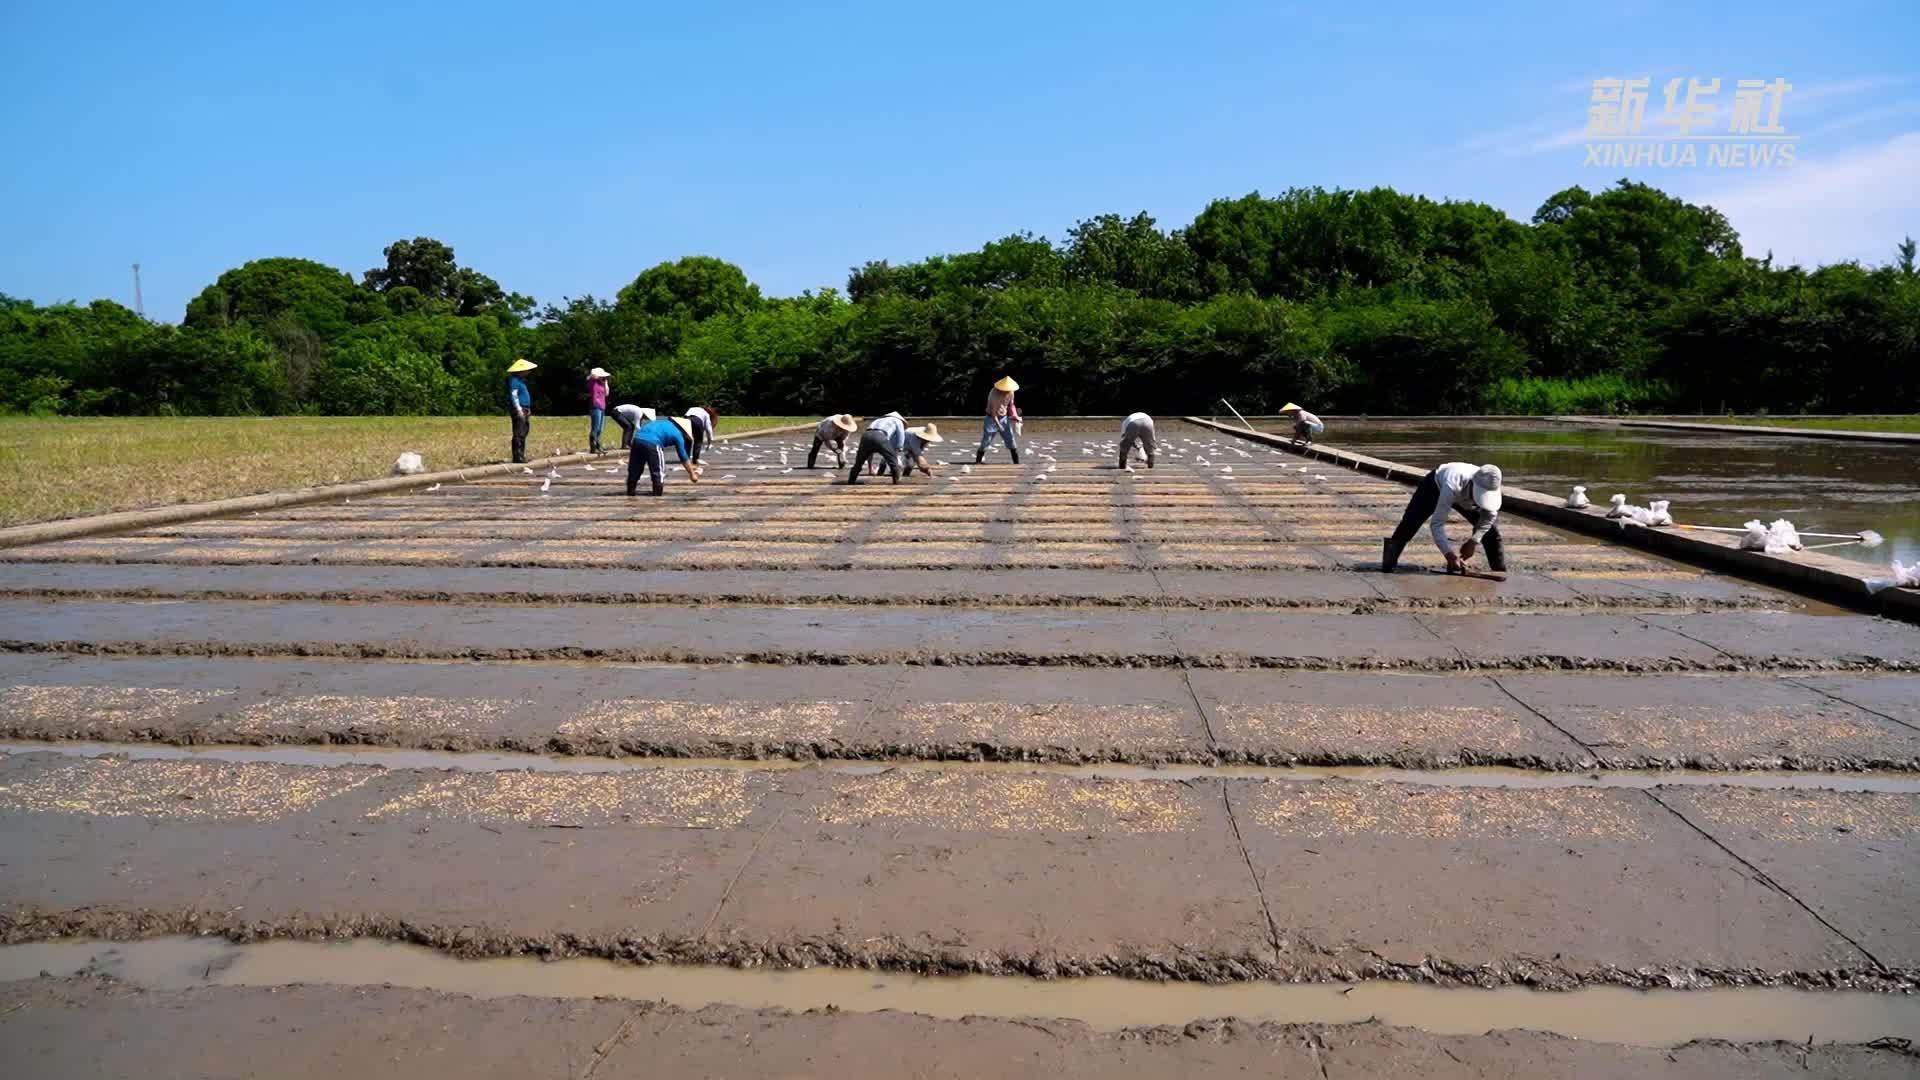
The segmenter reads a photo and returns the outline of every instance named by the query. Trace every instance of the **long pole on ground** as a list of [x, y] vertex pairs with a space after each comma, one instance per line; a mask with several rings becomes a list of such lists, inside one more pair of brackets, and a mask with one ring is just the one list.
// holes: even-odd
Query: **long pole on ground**
[[1251, 425], [1225, 398], [1220, 399], [1222, 404], [1226, 405], [1236, 418], [1239, 419], [1243, 427], [1250, 431], [1254, 430]]

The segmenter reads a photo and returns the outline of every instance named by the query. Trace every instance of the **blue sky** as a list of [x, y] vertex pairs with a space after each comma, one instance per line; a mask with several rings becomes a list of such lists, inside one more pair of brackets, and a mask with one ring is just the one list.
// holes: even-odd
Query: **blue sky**
[[1798, 165], [1765, 173], [1645, 168], [1633, 176], [1727, 210], [1749, 247], [1795, 261], [1886, 260], [1901, 233], [1920, 231], [1920, 3], [1483, 3], [1461, 18], [1434, 4], [1159, 3], [906, 5], [690, 4], [93, 4], [14, 0], [0, 46], [9, 153], [0, 167], [0, 291], [41, 301], [131, 298], [130, 263], [142, 262], [148, 314], [177, 321], [187, 300], [226, 269], [260, 256], [313, 257], [359, 276], [394, 238], [433, 235], [507, 287], [545, 299], [614, 292], [648, 264], [691, 253], [726, 257], [773, 295], [844, 283], [847, 269], [869, 258], [909, 260], [1026, 230], [1057, 238], [1081, 217], [1148, 210], [1166, 227], [1183, 225], [1212, 198], [1305, 185], [1372, 186], [1489, 202], [1522, 219], [1556, 189], [1610, 184], [1620, 171], [1586, 168], [1580, 135], [1593, 77], [1651, 76], [1650, 117], [1668, 77], [1734, 79], [1788, 79], [1782, 122], [1800, 138]]

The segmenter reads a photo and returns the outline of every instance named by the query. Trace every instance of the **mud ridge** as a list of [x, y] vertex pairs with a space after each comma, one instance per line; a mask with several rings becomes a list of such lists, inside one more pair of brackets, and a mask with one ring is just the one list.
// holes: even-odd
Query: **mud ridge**
[[330, 941], [367, 938], [421, 945], [461, 958], [530, 957], [552, 960], [583, 957], [647, 964], [665, 963], [753, 968], [827, 967], [918, 975], [1015, 975], [1044, 979], [1104, 976], [1151, 981], [1227, 983], [1259, 980], [1338, 983], [1380, 980], [1453, 987], [1570, 990], [1589, 985], [1640, 989], [1705, 989], [1719, 987], [1768, 987], [1901, 993], [1920, 988], [1920, 969], [1836, 969], [1813, 971], [1647, 967], [1630, 970], [1609, 966], [1575, 972], [1538, 959], [1504, 965], [1464, 965], [1433, 958], [1417, 964], [1395, 963], [1361, 947], [1305, 947], [1302, 956], [1277, 957], [1176, 951], [1073, 956], [1050, 951], [1020, 954], [958, 948], [921, 948], [887, 936], [853, 943], [845, 939], [803, 938], [779, 942], [715, 940], [694, 936], [630, 935], [591, 938], [562, 932], [531, 937], [474, 926], [441, 926], [372, 915], [296, 916], [270, 921], [246, 920], [229, 912], [91, 908], [64, 912], [26, 908], [0, 914], [0, 944], [21, 944], [71, 938], [127, 941], [175, 935], [215, 935], [239, 943], [272, 940]]
[[939, 652], [924, 650], [854, 654], [816, 650], [746, 650], [719, 655], [670, 646], [654, 648], [569, 646], [540, 649], [501, 647], [424, 647], [402, 644], [327, 642], [273, 645], [240, 642], [28, 641], [0, 639], [0, 653], [117, 656], [190, 656], [232, 658], [299, 657], [382, 660], [591, 661], [638, 664], [722, 665], [733, 664], [822, 667], [896, 665], [935, 667], [991, 666], [1102, 669], [1175, 669], [1410, 672], [1417, 673], [1550, 671], [1644, 673], [1846, 672], [1851, 673], [1904, 673], [1920, 671], [1920, 663], [1864, 656], [1815, 660], [1788, 656], [1726, 656], [1711, 662], [1682, 657], [1623, 660], [1548, 654], [1512, 656], [1490, 661], [1472, 659], [1359, 657], [1344, 659], [1234, 654], [1079, 653], [1046, 655], [1004, 651]]
[[[195, 748], [352, 747], [456, 753], [511, 753], [576, 758], [874, 763], [991, 763], [1076, 766], [1098, 765], [1293, 768], [1383, 768], [1427, 772], [1480, 768], [1505, 768], [1556, 774], [1607, 771], [1786, 772], [1841, 774], [1877, 772], [1920, 772], [1920, 757], [1816, 756], [1781, 754], [1729, 758], [1712, 755], [1603, 753], [1577, 756], [1421, 747], [1376, 751], [1269, 749], [1233, 745], [1203, 750], [1001, 744], [972, 740], [945, 742], [880, 738], [861, 741], [700, 738], [671, 742], [630, 735], [616, 738], [557, 733], [540, 736], [432, 733], [414, 730], [311, 727], [295, 731], [244, 731], [217, 721], [172, 727], [64, 726], [0, 718], [0, 740], [54, 744], [79, 742]], [[0, 752], [33, 753], [31, 748], [9, 747]]]
[[[874, 568], [962, 572], [1030, 570], [1088, 570], [1137, 571], [1145, 568], [1133, 559], [1093, 559], [1069, 557], [1066, 553], [1047, 558], [1036, 557], [1045, 549], [1022, 544], [977, 545], [982, 551], [1020, 549], [1026, 557], [1016, 560], [1001, 558], [957, 561], [951, 558], [888, 556], [882, 564], [855, 561], [863, 552], [812, 551], [804, 558], [774, 560], [720, 557], [717, 553], [704, 553], [697, 563], [683, 564], [670, 557], [623, 564], [611, 569], [739, 572], [791, 570], [856, 572]], [[283, 566], [357, 568], [393, 566], [474, 569], [536, 569], [581, 570], [580, 560], [533, 555], [499, 555], [481, 559], [364, 561], [349, 555], [299, 558], [230, 558], [201, 556], [154, 558], [149, 556], [89, 553], [71, 558], [7, 557], [0, 553], [0, 563], [23, 564], [156, 565], [198, 567], [244, 567]], [[1286, 561], [1279, 564], [1182, 554], [1167, 560], [1164, 568], [1186, 571], [1230, 572], [1277, 571], [1299, 574], [1379, 573], [1375, 567]], [[1598, 564], [1543, 558], [1530, 561], [1529, 569], [1546, 573], [1597, 569], [1627, 573], [1645, 568], [1645, 563], [1628, 560]], [[1301, 549], [1325, 545], [1297, 544]]]
[[422, 589], [347, 589], [297, 590], [136, 588], [128, 589], [0, 588], [0, 599], [108, 601], [121, 600], [169, 600], [219, 602], [268, 602], [283, 601], [361, 603], [514, 604], [553, 607], [582, 605], [679, 606], [696, 594], [702, 607], [791, 605], [983, 608], [1036, 608], [1078, 607], [1123, 609], [1270, 610], [1383, 614], [1421, 611], [1634, 612], [1685, 612], [1786, 611], [1793, 606], [1762, 597], [1698, 598], [1654, 593], [1625, 602], [1549, 597], [1461, 596], [1373, 599], [1360, 601], [1222, 594], [1197, 596], [1154, 592], [1120, 596], [1109, 594], [1023, 594], [1017, 602], [974, 594], [898, 594], [704, 592], [700, 594], [611, 590], [591, 592], [461, 591]]

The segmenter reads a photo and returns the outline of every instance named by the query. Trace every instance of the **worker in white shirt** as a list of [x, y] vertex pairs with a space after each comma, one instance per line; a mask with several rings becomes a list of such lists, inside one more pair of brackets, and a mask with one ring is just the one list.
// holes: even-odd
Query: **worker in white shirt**
[[[1434, 469], [1419, 483], [1394, 534], [1383, 543], [1382, 571], [1393, 572], [1403, 549], [1426, 520], [1433, 540], [1443, 554], [1450, 572], [1461, 572], [1480, 546], [1484, 545], [1490, 569], [1499, 573], [1506, 570], [1503, 543], [1496, 523], [1502, 500], [1502, 473], [1498, 466], [1451, 462]], [[1450, 510], [1458, 510], [1473, 527], [1472, 535], [1456, 549], [1450, 544], [1445, 527]]]
[[807, 469], [815, 468], [819, 453], [823, 446], [832, 450], [837, 467], [844, 468], [847, 464], [845, 454], [847, 437], [857, 429], [857, 424], [850, 414], [842, 413], [826, 417], [819, 422], [807, 458]]
[[1302, 446], [1311, 445], [1314, 438], [1324, 432], [1325, 426], [1319, 417], [1296, 404], [1290, 402], [1281, 409], [1282, 416], [1291, 416], [1294, 442]]
[[1156, 443], [1153, 418], [1144, 412], [1137, 412], [1125, 417], [1119, 445], [1119, 469], [1128, 469], [1131, 454], [1136, 444], [1143, 450], [1148, 469], [1154, 468]]
[[899, 412], [891, 412], [872, 421], [862, 436], [848, 480], [849, 485], [859, 485], [862, 470], [874, 459], [884, 462], [885, 471], [891, 474], [894, 483], [899, 483], [903, 469], [909, 476], [916, 466], [929, 478], [936, 474], [927, 459], [927, 447], [944, 441], [935, 424], [909, 428]]
[[653, 408], [640, 407], [629, 403], [616, 406], [609, 414], [622, 432], [620, 447], [623, 451], [630, 450], [634, 433], [640, 426], [656, 419], [656, 412]]
[[702, 450], [713, 443], [716, 432], [718, 414], [709, 406], [695, 406], [688, 409], [685, 414], [692, 432], [690, 440], [690, 458], [696, 468], [700, 467]]

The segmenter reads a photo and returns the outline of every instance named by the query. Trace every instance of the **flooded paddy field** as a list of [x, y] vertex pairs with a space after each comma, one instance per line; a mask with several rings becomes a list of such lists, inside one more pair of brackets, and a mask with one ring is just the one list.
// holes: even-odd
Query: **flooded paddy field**
[[0, 1036], [52, 1075], [314, 1073], [503, 1069], [616, 1076], [758, 1071], [978, 1075], [1009, 1067], [1106, 1076], [1259, 1066], [1286, 1076], [1394, 1069], [1425, 1074], [1913, 1075], [1912, 1038], [1920, 970], [1920, 628], [1816, 607], [1797, 596], [1511, 520], [1507, 581], [1449, 579], [1423, 536], [1394, 575], [1378, 573], [1379, 541], [1405, 505], [1406, 489], [1165, 420], [1155, 469], [1115, 467], [1115, 425], [1030, 423], [1021, 466], [998, 450], [973, 467], [969, 424], [948, 425], [937, 477], [847, 486], [788, 436], [718, 446], [702, 484], [629, 500], [620, 461], [417, 492], [0, 551]]
[[1590, 500], [1603, 507], [1614, 492], [1641, 506], [1656, 498], [1670, 500], [1676, 521], [1734, 528], [1751, 519], [1789, 518], [1802, 531], [1853, 533], [1869, 528], [1885, 535], [1886, 544], [1876, 549], [1848, 546], [1829, 548], [1827, 553], [1884, 566], [1894, 556], [1907, 563], [1920, 559], [1920, 447], [1903, 443], [1849, 442], [1768, 435], [1565, 424], [1543, 421], [1420, 421], [1338, 420], [1322, 438], [1331, 445], [1428, 468], [1452, 459], [1500, 463], [1510, 483], [1551, 494], [1565, 494], [1575, 484], [1586, 485]]

